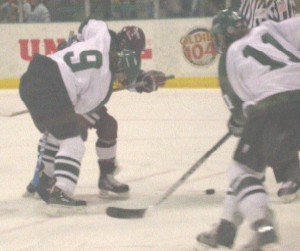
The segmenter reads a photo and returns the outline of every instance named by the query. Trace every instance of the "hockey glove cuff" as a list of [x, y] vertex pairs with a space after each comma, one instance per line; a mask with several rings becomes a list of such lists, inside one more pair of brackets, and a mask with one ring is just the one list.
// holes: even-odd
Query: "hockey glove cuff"
[[144, 92], [149, 93], [155, 91], [160, 87], [164, 85], [166, 81], [166, 77], [164, 73], [159, 71], [149, 71], [147, 72], [142, 72], [139, 77], [138, 76], [137, 82], [144, 82], [145, 84], [145, 85], [138, 87], [136, 87], [136, 91], [140, 93]]
[[227, 124], [228, 128], [230, 133], [236, 137], [240, 137], [242, 135], [244, 126], [240, 124], [236, 121], [235, 121], [233, 117], [231, 116]]

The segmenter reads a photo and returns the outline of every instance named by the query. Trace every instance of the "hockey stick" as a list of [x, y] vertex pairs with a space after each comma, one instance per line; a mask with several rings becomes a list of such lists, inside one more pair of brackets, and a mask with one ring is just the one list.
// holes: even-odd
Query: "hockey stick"
[[13, 117], [24, 114], [30, 112], [27, 110], [23, 110], [21, 111], [13, 112], [9, 114], [0, 114], [1, 117]]
[[67, 46], [70, 46], [72, 44], [74, 35], [75, 34], [73, 30], [72, 29], [69, 33], [69, 34], [67, 42]]
[[27, 198], [28, 194], [34, 194], [35, 191], [39, 184], [40, 170], [41, 172], [42, 166], [42, 161], [45, 151], [46, 146], [48, 139], [48, 132], [45, 132], [42, 138], [40, 148], [38, 152], [38, 157], [35, 170], [34, 169], [34, 174], [32, 179], [30, 183], [28, 184], [26, 193], [23, 195]]
[[162, 197], [155, 203], [145, 208], [133, 209], [128, 209], [116, 207], [108, 207], [106, 210], [106, 214], [111, 217], [116, 218], [124, 219], [137, 218], [143, 218], [145, 215], [147, 211], [152, 210], [163, 202], [179, 187], [202, 165], [210, 156], [213, 153], [231, 136], [231, 132], [227, 132], [216, 144], [197, 161], [176, 183], [172, 185]]
[[[142, 82], [135, 83], [131, 85], [119, 87], [114, 89], [113, 91], [116, 92], [124, 90], [127, 90], [133, 88], [141, 87], [145, 85], [146, 84], [143, 80]], [[13, 117], [24, 114], [29, 113], [29, 111], [27, 110], [23, 110], [21, 111], [13, 112], [10, 114], [0, 114], [0, 117]], [[173, 75], [167, 75], [165, 78], [165, 80], [169, 80], [175, 78], [175, 76]]]
[[46, 146], [48, 139], [48, 132], [45, 132], [42, 139], [41, 144], [40, 150], [39, 150], [37, 163], [33, 179], [31, 183], [34, 187], [37, 187], [39, 183], [39, 172], [41, 171], [42, 161], [45, 151]]
[[[133, 88], [141, 87], [146, 85], [148, 83], [144, 81], [139, 81], [141, 82], [137, 82], [133, 84], [125, 86], [122, 86], [114, 89], [113, 91], [116, 92], [124, 90], [127, 90]], [[173, 79], [176, 77], [173, 75], [168, 75], [166, 76], [165, 76], [164, 80], [168, 80]]]

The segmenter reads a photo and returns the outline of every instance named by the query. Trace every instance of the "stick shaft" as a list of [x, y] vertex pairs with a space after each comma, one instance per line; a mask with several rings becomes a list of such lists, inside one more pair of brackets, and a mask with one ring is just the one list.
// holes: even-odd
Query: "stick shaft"
[[10, 117], [12, 117], [27, 113], [30, 111], [27, 110], [24, 110], [20, 111], [14, 112], [10, 114]]
[[[147, 83], [143, 82], [140, 82], [137, 84], [126, 86], [124, 86], [114, 89], [114, 92], [116, 92], [128, 89], [144, 86]], [[13, 112], [13, 113], [5, 115], [0, 115], [0, 116], [5, 117], [13, 117], [27, 113], [29, 113], [29, 111], [27, 110], [23, 110], [21, 111]], [[168, 75], [164, 78], [167, 80], [169, 80], [175, 78], [175, 76], [173, 75]]]
[[147, 212], [148, 211], [155, 208], [155, 207], [159, 205], [164, 201], [181, 185], [204, 163], [210, 155], [214, 153], [231, 135], [228, 131], [208, 152], [207, 152], [181, 177], [175, 184], [171, 186], [163, 196], [154, 204], [146, 208], [134, 209], [127, 209], [115, 207], [108, 207], [106, 211], [106, 214], [111, 217], [118, 218], [126, 219], [135, 218], [140, 218], [144, 217]]
[[24, 114], [30, 112], [27, 110], [21, 110], [23, 111], [19, 111], [13, 112], [9, 114], [0, 114], [0, 117], [12, 117]]
[[45, 150], [48, 138], [48, 132], [44, 133], [41, 143], [40, 148], [38, 152], [38, 158], [36, 166], [31, 184], [32, 184], [36, 189], [39, 184], [39, 177], [42, 166], [42, 162], [44, 155]]
[[184, 183], [200, 166], [227, 140], [231, 135], [231, 134], [232, 133], [228, 132], [208, 151], [185, 173], [184, 174], [179, 180], [170, 187], [167, 191], [154, 205], [155, 206], [159, 205], [160, 204], [167, 199], [170, 195], [174, 193], [174, 191]]
[[74, 34], [75, 34], [73, 30], [72, 29], [69, 33], [69, 35], [67, 41], [67, 46], [70, 46], [72, 43], [73, 38]]

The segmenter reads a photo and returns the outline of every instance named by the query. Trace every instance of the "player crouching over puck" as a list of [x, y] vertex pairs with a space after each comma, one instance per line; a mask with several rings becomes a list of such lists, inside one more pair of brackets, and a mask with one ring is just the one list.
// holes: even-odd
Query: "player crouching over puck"
[[[80, 42], [76, 43], [49, 56], [35, 55], [27, 70], [23, 75], [20, 82], [20, 96], [28, 109], [35, 125], [39, 131], [43, 133], [48, 132], [49, 142], [56, 142], [57, 147], [54, 159], [54, 168], [53, 173], [54, 181], [49, 190], [48, 207], [50, 214], [58, 215], [68, 213], [84, 212], [87, 204], [85, 200], [74, 199], [73, 194], [79, 177], [81, 162], [85, 151], [85, 147], [82, 139], [78, 115], [88, 116], [92, 113], [102, 111], [104, 106], [108, 102], [113, 90], [113, 82], [117, 81], [125, 86], [134, 81], [140, 72], [140, 58], [135, 52], [125, 49], [120, 52], [111, 49], [112, 40], [107, 26], [104, 22], [91, 19], [80, 28]], [[129, 189], [126, 184], [124, 189]]]
[[[79, 114], [78, 118], [80, 125], [81, 136], [84, 141], [88, 139], [88, 130], [95, 130], [98, 137], [95, 146], [96, 154], [98, 158], [98, 165], [100, 173], [98, 181], [98, 187], [100, 190], [100, 196], [108, 198], [128, 198], [129, 194], [129, 186], [118, 181], [115, 177], [116, 171], [118, 168], [118, 164], [116, 160], [116, 152], [118, 143], [117, 139], [118, 131], [118, 121], [109, 113], [107, 108], [105, 106], [94, 112], [87, 114]], [[59, 144], [55, 138], [49, 135], [46, 138], [44, 134], [39, 142], [37, 168], [34, 176], [26, 189], [25, 197], [33, 197], [37, 192], [40, 197], [48, 202], [49, 194], [49, 190], [52, 186], [52, 180], [54, 169], [54, 160], [59, 148]], [[109, 32], [112, 40], [111, 44], [114, 46], [116, 51], [120, 52], [125, 49], [132, 50], [140, 56], [145, 47], [146, 43], [145, 34], [141, 28], [134, 26], [125, 26], [117, 33], [111, 30]], [[120, 87], [139, 93], [149, 93], [155, 91], [160, 87], [164, 85], [167, 78], [164, 73], [157, 71], [140, 71], [137, 79], [125, 86]], [[74, 43], [80, 42], [81, 34], [77, 35], [71, 32], [69, 36], [68, 42], [64, 42], [58, 45], [58, 50], [62, 50], [70, 46]], [[85, 27], [83, 22], [82, 27]]]

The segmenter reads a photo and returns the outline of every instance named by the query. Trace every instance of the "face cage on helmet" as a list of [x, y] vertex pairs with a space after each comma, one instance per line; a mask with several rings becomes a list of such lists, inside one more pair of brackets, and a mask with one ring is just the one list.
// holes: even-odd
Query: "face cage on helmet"
[[225, 36], [221, 26], [219, 25], [217, 25], [212, 28], [211, 35], [213, 44], [216, 49], [217, 52], [221, 54], [222, 53], [226, 50], [227, 46], [230, 46], [228, 45], [227, 44], [227, 40]]
[[217, 25], [212, 28], [211, 34], [213, 43], [218, 53], [223, 53], [231, 44], [232, 43], [242, 37], [245, 31], [248, 29], [246, 23], [245, 24], [243, 20], [241, 20], [240, 27], [234, 26], [226, 26]]
[[240, 13], [228, 9], [222, 11], [213, 19], [213, 23], [211, 31], [212, 38], [214, 45], [216, 49], [219, 53], [223, 53], [230, 45], [232, 43], [243, 36], [248, 28], [247, 22], [244, 18]]
[[[122, 56], [119, 58], [118, 65], [118, 70], [116, 74], [116, 78], [118, 78], [118, 81], [124, 86], [129, 85], [135, 81], [140, 71], [141, 62], [139, 58], [139, 55], [136, 54], [136, 57], [130, 57]], [[122, 52], [120, 54], [125, 51], [130, 51], [125, 49], [126, 50], [122, 50]], [[130, 53], [134, 53], [133, 51]]]

